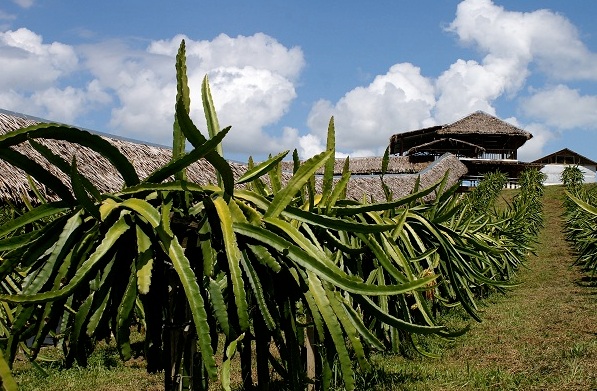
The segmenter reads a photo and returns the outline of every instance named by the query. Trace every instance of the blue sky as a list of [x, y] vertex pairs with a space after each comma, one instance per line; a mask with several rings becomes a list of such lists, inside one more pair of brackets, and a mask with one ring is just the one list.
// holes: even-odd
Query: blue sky
[[534, 137], [520, 150], [519, 157], [529, 161], [566, 147], [597, 161], [597, 27], [597, 2], [581, 0], [557, 1], [469, 0], [281, 2], [277, 1], [234, 1], [202, 2], [196, 0], [95, 2], [47, 0], [0, 0], [0, 108], [157, 144], [170, 144], [175, 89], [174, 55], [182, 38], [186, 39], [193, 108], [191, 115], [201, 129], [204, 125], [199, 86], [204, 74], [208, 74], [221, 125], [233, 127], [224, 144], [227, 157], [244, 162], [249, 154], [257, 158], [295, 147], [304, 158], [321, 151], [330, 115], [335, 117], [339, 155], [364, 156], [382, 154], [392, 134], [456, 120], [476, 110], [486, 111], [533, 133]]

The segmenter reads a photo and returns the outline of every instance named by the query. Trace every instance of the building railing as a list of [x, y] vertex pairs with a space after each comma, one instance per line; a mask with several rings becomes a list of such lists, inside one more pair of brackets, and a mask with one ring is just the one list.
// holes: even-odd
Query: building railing
[[[477, 187], [479, 183], [483, 178], [483, 175], [466, 175], [461, 178], [461, 186], [466, 187]], [[515, 189], [519, 188], [518, 178], [509, 177], [505, 183], [504, 188]]]

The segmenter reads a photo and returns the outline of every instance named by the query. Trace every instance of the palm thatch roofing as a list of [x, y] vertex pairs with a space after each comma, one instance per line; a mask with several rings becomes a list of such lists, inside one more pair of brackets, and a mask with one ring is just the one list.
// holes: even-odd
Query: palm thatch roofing
[[[411, 193], [415, 186], [417, 179], [420, 181], [420, 189], [428, 188], [441, 180], [447, 173], [447, 185], [451, 186], [459, 182], [461, 177], [467, 173], [467, 167], [454, 155], [447, 153], [430, 164], [425, 168], [419, 172], [407, 174], [390, 174], [386, 173], [383, 177], [383, 182], [391, 189], [394, 199], [403, 197]], [[380, 202], [386, 199], [383, 189], [382, 180], [379, 175], [353, 174], [347, 186], [347, 197], [352, 199], [359, 200], [365, 199]], [[423, 198], [427, 201], [431, 200], [435, 198], [435, 193], [432, 193]]]
[[[412, 157], [404, 156], [390, 156], [386, 172], [388, 174], [399, 174], [416, 173], [426, 168], [432, 162], [428, 161], [413, 161]], [[373, 175], [382, 173], [382, 157], [357, 157], [355, 158], [349, 157], [349, 170], [354, 175]], [[334, 175], [341, 175], [345, 164], [345, 159], [335, 159], [334, 171]], [[284, 161], [282, 164], [282, 171], [292, 172], [293, 166], [293, 162]], [[322, 168], [316, 173], [323, 174], [323, 168]]]
[[586, 166], [596, 166], [597, 162], [594, 161], [567, 148], [561, 150], [545, 156], [534, 161], [532, 163], [551, 164], [574, 164]]
[[[407, 157], [391, 157], [384, 180], [396, 197], [407, 195], [412, 191], [416, 180], [419, 175], [422, 188], [429, 186], [441, 180], [445, 173], [449, 171], [448, 185], [456, 184], [466, 171], [465, 166], [454, 156], [448, 154], [431, 164], [413, 162]], [[102, 192], [116, 192], [123, 188], [124, 182], [122, 177], [111, 163], [92, 150], [83, 146], [63, 141], [37, 139], [44, 145], [67, 161], [71, 161], [75, 156], [79, 171], [85, 176]], [[132, 163], [140, 178], [146, 177], [171, 159], [171, 149], [163, 146], [149, 144], [92, 131], [118, 148]], [[350, 168], [354, 173], [347, 189], [347, 197], [356, 200], [366, 199], [381, 201], [385, 199], [380, 177], [382, 158], [358, 158], [350, 160]], [[0, 200], [21, 203], [23, 197], [27, 197], [31, 202], [36, 200], [26, 175], [23, 171], [0, 159]], [[22, 114], [0, 109], [0, 135], [25, 127], [50, 121]], [[32, 159], [63, 181], [68, 186], [71, 180], [68, 176], [51, 164], [26, 141], [12, 148]], [[200, 184], [216, 183], [216, 171], [206, 160], [201, 160], [188, 167], [187, 176], [190, 181]], [[246, 165], [234, 162], [229, 162], [235, 178], [240, 177], [247, 169]], [[40, 183], [35, 183], [38, 190], [48, 200], [56, 199], [55, 195]], [[289, 163], [284, 162], [282, 182], [286, 183], [292, 176]], [[340, 175], [345, 160], [337, 160], [336, 173]], [[316, 186], [320, 188], [322, 180], [320, 176], [316, 181]]]
[[[43, 144], [67, 161], [72, 161], [73, 156], [76, 157], [78, 169], [85, 176], [102, 192], [115, 192], [121, 190], [124, 184], [123, 179], [110, 162], [91, 149], [67, 142], [55, 140], [43, 140]], [[137, 142], [110, 135], [93, 132], [117, 147], [131, 161], [140, 178], [144, 178], [167, 162], [171, 159], [171, 149], [161, 146]], [[0, 171], [3, 175], [0, 179], [0, 199], [5, 199], [19, 203], [23, 194], [32, 201], [34, 197], [25, 173], [21, 170], [0, 159]], [[0, 109], [0, 135], [25, 127], [41, 123], [51, 122], [42, 119]], [[217, 182], [215, 170], [206, 160], [201, 160], [188, 167], [187, 176], [190, 181], [204, 184]], [[64, 173], [51, 164], [32, 147], [28, 141], [13, 148], [19, 152], [31, 158], [59, 178], [66, 184], [70, 184], [70, 178]], [[246, 167], [241, 164], [230, 162], [235, 177], [239, 177], [246, 171]], [[41, 184], [35, 183], [43, 196], [50, 200], [56, 198]]]
[[[441, 125], [395, 134], [390, 139], [390, 154], [408, 154], [422, 151], [420, 147], [431, 142], [443, 139], [456, 139], [463, 143], [467, 143], [484, 149], [488, 151], [515, 151], [527, 141], [532, 138], [532, 134], [510, 124], [496, 117], [481, 111], [477, 111], [461, 119], [449, 124]], [[447, 151], [443, 148], [435, 154], [441, 154]], [[427, 152], [431, 149], [422, 149]]]

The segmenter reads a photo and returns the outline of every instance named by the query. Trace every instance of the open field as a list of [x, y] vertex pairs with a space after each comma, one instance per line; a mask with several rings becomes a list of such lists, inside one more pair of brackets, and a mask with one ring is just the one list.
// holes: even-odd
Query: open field
[[[518, 280], [520, 284], [504, 295], [495, 294], [485, 301], [482, 314], [483, 322], [474, 324], [466, 335], [451, 343], [437, 340], [419, 340], [423, 347], [442, 356], [438, 359], [418, 357], [407, 359], [397, 356], [377, 355], [373, 357], [376, 370], [367, 375], [358, 375], [357, 389], [394, 390], [588, 390], [597, 389], [597, 285], [584, 277], [572, 264], [574, 257], [563, 237], [561, 220], [563, 192], [562, 187], [547, 187], [544, 199], [545, 226], [540, 235], [536, 255], [529, 258], [528, 267], [520, 270]], [[162, 375], [146, 375], [143, 360], [135, 359], [124, 364], [120, 363], [115, 348], [103, 347], [93, 355], [88, 369], [75, 368], [63, 371], [57, 364], [46, 368], [50, 377], [44, 378], [22, 361], [16, 364], [16, 377], [23, 390], [155, 390], [162, 390]], [[446, 324], [464, 325], [464, 316], [457, 310], [445, 317]], [[505, 191], [504, 196], [508, 198], [512, 191]]]

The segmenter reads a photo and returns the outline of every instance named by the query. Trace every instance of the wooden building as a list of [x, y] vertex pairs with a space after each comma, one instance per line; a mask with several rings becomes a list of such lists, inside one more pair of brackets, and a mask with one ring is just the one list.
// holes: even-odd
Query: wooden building
[[488, 172], [498, 170], [503, 172], [513, 179], [517, 178], [522, 170], [531, 167], [540, 168], [541, 164], [519, 162], [517, 154], [517, 150], [528, 140], [532, 138], [532, 134], [491, 115], [481, 111], [477, 111], [461, 119], [449, 124], [441, 125], [395, 134], [390, 139], [390, 153], [402, 156], [410, 156], [413, 161], [433, 160], [445, 153], [451, 153], [457, 156], [468, 169], [468, 174], [465, 180], [479, 177]]
[[585, 183], [592, 183], [596, 182], [597, 162], [594, 161], [567, 148], [561, 150], [548, 155], [534, 161], [534, 163], [543, 165], [542, 172], [546, 174], [547, 178], [544, 184], [547, 185], [562, 184], [561, 176], [564, 169], [571, 165], [576, 165], [583, 173]]

